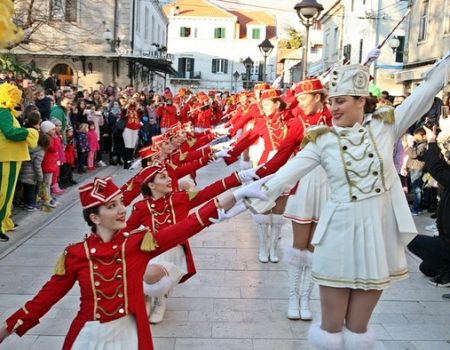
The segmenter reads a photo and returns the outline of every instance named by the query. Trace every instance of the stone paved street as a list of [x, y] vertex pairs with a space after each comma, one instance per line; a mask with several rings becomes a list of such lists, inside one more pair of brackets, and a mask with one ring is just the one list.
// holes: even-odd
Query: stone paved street
[[[286, 265], [282, 262], [275, 264], [262, 264], [257, 261], [257, 237], [248, 212], [230, 221], [206, 229], [191, 240], [198, 273], [187, 283], [178, 287], [169, 299], [166, 317], [163, 323], [152, 328], [156, 350], [273, 350], [307, 349], [306, 336], [310, 323], [299, 321], [290, 321], [285, 317], [288, 294]], [[34, 213], [26, 216], [19, 222], [20, 226], [11, 243], [0, 243], [0, 316], [2, 320], [30, 298], [50, 276], [57, 258], [67, 243], [80, 241], [88, 229], [82, 219], [77, 193], [75, 189], [63, 195], [61, 212], [52, 214]], [[411, 277], [406, 281], [397, 283], [385, 292], [376, 309], [371, 323], [377, 334], [377, 349], [439, 350], [450, 349], [450, 302], [440, 298], [443, 293], [450, 293], [450, 289], [431, 287], [417, 270], [417, 260], [408, 255]], [[60, 349], [70, 323], [78, 307], [79, 291], [76, 285], [73, 290], [64, 298], [24, 337], [11, 336], [0, 348], [7, 350], [47, 350]], [[221, 164], [214, 164], [198, 173], [200, 187], [230, 172]], [[100, 172], [104, 174], [112, 173], [117, 183], [123, 182], [132, 174], [119, 168], [108, 167]], [[420, 232], [425, 232], [424, 227], [432, 223], [427, 213], [415, 218]], [[283, 229], [281, 245], [285, 247], [291, 244], [291, 228], [287, 224]], [[314, 288], [312, 304], [316, 322], [320, 316], [317, 286]], [[44, 217], [47, 223], [40, 223]]]

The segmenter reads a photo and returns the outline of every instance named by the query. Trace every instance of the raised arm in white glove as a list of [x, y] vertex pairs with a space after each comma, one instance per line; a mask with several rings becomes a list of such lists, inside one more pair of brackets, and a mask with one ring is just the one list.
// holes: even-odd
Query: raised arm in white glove
[[246, 161], [241, 158], [240, 162], [239, 163], [239, 168], [242, 170], [250, 169], [252, 166], [252, 164], [250, 160], [248, 161]]
[[374, 47], [376, 48], [371, 49], [368, 54], [365, 63], [366, 61], [365, 65], [368, 66], [373, 62], [378, 59], [381, 53], [381, 51], [378, 47]]
[[274, 174], [268, 176], [244, 186], [234, 191], [234, 196], [236, 200], [237, 201], [238, 201], [247, 197], [256, 198], [263, 200], [267, 199], [266, 195], [261, 189], [261, 188], [268, 180], [274, 176]]
[[238, 215], [243, 212], [247, 209], [242, 199], [241, 201], [236, 202], [234, 206], [228, 210], [226, 211], [223, 209], [218, 209], [218, 217], [217, 219], [211, 218], [210, 219], [211, 222], [216, 223], [222, 222], [227, 220]]
[[260, 178], [256, 173], [260, 168], [264, 166], [264, 164], [262, 164], [257, 167], [238, 171], [237, 174], [239, 178], [241, 183], [246, 183], [251, 182], [251, 181], [260, 179]]
[[230, 156], [228, 152], [231, 150], [228, 148], [223, 148], [223, 149], [215, 153], [214, 152], [214, 156], [216, 159], [221, 158], [228, 157]]

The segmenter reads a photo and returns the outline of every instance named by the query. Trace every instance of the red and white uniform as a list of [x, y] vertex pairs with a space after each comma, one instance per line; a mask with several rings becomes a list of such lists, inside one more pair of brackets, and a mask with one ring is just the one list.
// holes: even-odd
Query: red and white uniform
[[[241, 183], [236, 173], [234, 173], [223, 179], [219, 180], [197, 192], [193, 191], [182, 191], [172, 192], [158, 199], [146, 198], [134, 204], [132, 213], [127, 222], [127, 226], [128, 230], [132, 230], [142, 225], [150, 227], [153, 232], [157, 232], [178, 222], [186, 218], [192, 209], [211, 199], [229, 189], [241, 185]], [[158, 257], [158, 263], [164, 262], [165, 267], [175, 284], [184, 282], [196, 273], [195, 265], [190, 247], [187, 240], [180, 244], [182, 249], [176, 250], [176, 247], [166, 252]]]
[[[142, 277], [149, 260], [184, 241], [211, 224], [209, 218], [217, 218], [217, 206], [215, 201], [210, 201], [196, 212], [174, 225], [152, 234], [147, 229], [128, 232], [124, 230], [117, 232], [110, 242], [103, 242], [97, 234], [92, 233], [82, 242], [67, 247], [65, 251], [65, 273], [53, 275], [33, 299], [29, 301], [6, 320], [7, 331], [14, 331], [20, 336], [39, 323], [39, 319], [45, 315], [50, 309], [55, 304], [70, 291], [74, 284], [78, 281], [81, 291], [80, 308], [68, 331], [62, 350], [68, 350], [77, 346], [77, 336], [94, 322], [107, 325], [110, 321], [112, 326], [115, 321], [125, 317], [130, 317], [134, 318], [136, 326], [131, 326], [130, 332], [137, 332], [138, 350], [154, 350], [152, 340], [146, 308], [142, 285]], [[144, 252], [141, 248], [144, 239], [153, 239], [145, 235], [152, 235], [156, 245]], [[110, 339], [104, 339], [105, 344]], [[125, 349], [123, 346], [116, 349]]]

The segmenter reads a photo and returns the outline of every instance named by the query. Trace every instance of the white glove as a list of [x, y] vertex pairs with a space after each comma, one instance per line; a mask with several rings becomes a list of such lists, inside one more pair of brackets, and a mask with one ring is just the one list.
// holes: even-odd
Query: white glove
[[230, 145], [230, 144], [234, 141], [230, 140], [229, 141], [218, 143], [214, 145], [211, 146], [211, 147], [214, 151], [218, 151], [223, 149], [226, 148], [231, 148]]
[[241, 201], [236, 202], [235, 205], [226, 212], [225, 211], [224, 209], [218, 209], [218, 218], [216, 219], [212, 218], [208, 219], [213, 223], [217, 223], [222, 222], [238, 215], [243, 212], [247, 209], [242, 199]]
[[244, 170], [252, 168], [252, 164], [251, 161], [246, 161], [242, 160], [242, 157], [239, 163], [239, 168], [242, 170]]
[[261, 165], [255, 168], [245, 169], [247, 170], [241, 170], [237, 172], [237, 174], [241, 183], [246, 183], [251, 182], [251, 181], [260, 179], [260, 177], [255, 173], [265, 164], [261, 164]]
[[376, 48], [371, 49], [368, 54], [366, 60], [366, 65], [369, 65], [373, 62], [378, 59], [381, 53], [381, 51], [379, 48], [375, 47]]
[[229, 135], [229, 129], [231, 128], [218, 127], [214, 129], [214, 133], [217, 135], [226, 136], [224, 135]]
[[141, 158], [139, 158], [134, 162], [133, 162], [129, 168], [129, 170], [133, 170], [140, 169], [138, 170], [142, 169], [142, 165]]
[[231, 150], [227, 148], [225, 148], [215, 153], [214, 154], [215, 157], [218, 158], [230, 157], [229, 153], [227, 153]]
[[267, 198], [266, 194], [262, 191], [261, 187], [271, 178], [275, 175], [274, 174], [269, 176], [268, 176], [244, 186], [243, 186], [235, 191], [234, 191], [233, 195], [234, 195], [236, 201], [238, 201], [247, 197], [253, 198], [257, 198], [263, 200], [267, 200]]

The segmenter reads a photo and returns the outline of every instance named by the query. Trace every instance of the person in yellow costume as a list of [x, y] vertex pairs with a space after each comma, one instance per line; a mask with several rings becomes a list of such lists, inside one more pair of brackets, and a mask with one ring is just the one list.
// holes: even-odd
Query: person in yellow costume
[[12, 43], [19, 42], [22, 38], [23, 34], [22, 30], [15, 25], [12, 21], [12, 17], [14, 10], [14, 6], [13, 1], [9, 0], [0, 0], [0, 48], [4, 48]]
[[37, 130], [30, 128], [22, 128], [16, 118], [16, 114], [14, 107], [21, 102], [22, 93], [16, 86], [8, 83], [4, 83], [0, 85], [0, 221], [1, 225], [0, 230], [0, 241], [8, 241], [9, 239], [5, 232], [14, 229], [14, 224], [11, 218], [11, 207], [18, 176], [22, 161], [30, 160], [28, 147], [36, 148], [39, 135]]

